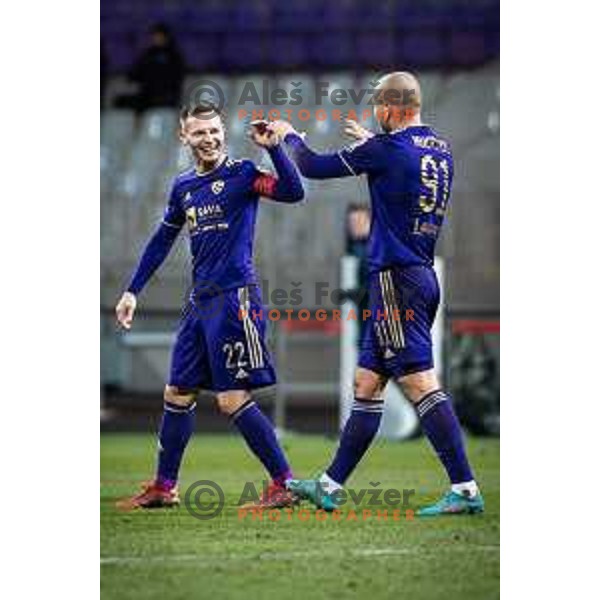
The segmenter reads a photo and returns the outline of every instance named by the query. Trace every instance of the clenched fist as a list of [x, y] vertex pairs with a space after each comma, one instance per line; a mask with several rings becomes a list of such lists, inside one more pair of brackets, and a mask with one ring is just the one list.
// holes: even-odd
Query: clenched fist
[[259, 146], [266, 148], [274, 147], [280, 143], [280, 137], [271, 124], [265, 121], [259, 120], [251, 123], [250, 137]]
[[298, 133], [292, 125], [288, 121], [280, 120], [276, 120], [270, 124], [275, 132], [277, 133], [279, 137], [283, 140], [287, 134], [292, 133]]
[[136, 296], [129, 292], [124, 292], [116, 307], [116, 314], [117, 320], [122, 327], [129, 330], [131, 327], [137, 303]]

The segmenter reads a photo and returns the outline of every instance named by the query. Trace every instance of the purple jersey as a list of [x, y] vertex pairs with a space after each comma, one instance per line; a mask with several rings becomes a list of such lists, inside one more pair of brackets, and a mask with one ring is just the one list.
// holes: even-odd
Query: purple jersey
[[257, 282], [252, 260], [252, 254], [256, 214], [259, 197], [264, 196], [279, 202], [292, 203], [302, 201], [304, 193], [300, 179], [295, 169], [279, 145], [268, 148], [268, 152], [278, 177], [259, 171], [250, 160], [225, 159], [212, 171], [205, 173], [192, 169], [176, 177], [162, 222], [148, 242], [127, 288], [132, 294], [139, 294], [153, 274], [166, 258], [182, 227], [187, 223], [193, 262], [194, 289], [198, 294], [208, 285], [212, 294]]
[[369, 271], [379, 271], [392, 266], [433, 265], [435, 246], [444, 218], [450, 194], [453, 175], [453, 160], [449, 144], [427, 125], [412, 126], [392, 134], [380, 134], [340, 152], [339, 156], [351, 175], [367, 174], [372, 206], [372, 225], [369, 240]]
[[224, 291], [258, 282], [252, 259], [255, 224], [260, 193], [257, 184], [265, 175], [249, 160], [226, 159], [217, 168], [207, 173], [198, 173], [195, 168], [176, 176], [162, 223], [179, 229], [186, 223], [192, 258], [194, 283], [208, 282]]

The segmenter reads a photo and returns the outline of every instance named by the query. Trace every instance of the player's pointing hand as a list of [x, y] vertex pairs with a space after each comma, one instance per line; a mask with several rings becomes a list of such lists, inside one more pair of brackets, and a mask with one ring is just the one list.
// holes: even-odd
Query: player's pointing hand
[[342, 129], [342, 133], [348, 137], [355, 140], [359, 141], [363, 141], [375, 135], [372, 132], [358, 124], [355, 120], [347, 118], [344, 123]]
[[116, 312], [117, 320], [122, 327], [128, 330], [130, 329], [134, 315], [137, 303], [136, 296], [129, 292], [124, 292], [116, 307]]

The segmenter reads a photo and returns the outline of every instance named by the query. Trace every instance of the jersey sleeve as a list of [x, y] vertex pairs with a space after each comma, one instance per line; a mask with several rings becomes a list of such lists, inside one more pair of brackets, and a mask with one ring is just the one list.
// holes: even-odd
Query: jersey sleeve
[[176, 181], [173, 185], [169, 194], [167, 205], [164, 212], [162, 222], [166, 225], [180, 229], [185, 223], [185, 213], [183, 209], [179, 187]]
[[363, 141], [356, 143], [341, 150], [338, 154], [344, 164], [351, 174], [358, 175], [365, 173], [372, 173], [384, 170], [386, 166], [386, 148], [384, 143], [380, 136], [375, 136]]
[[277, 177], [271, 172], [252, 164], [252, 172], [251, 176], [252, 184], [252, 191], [259, 196], [266, 197], [268, 198], [273, 196], [277, 183]]
[[258, 195], [254, 185], [260, 175], [270, 175], [269, 172], [260, 168], [252, 161], [248, 159], [239, 159], [233, 160], [232, 158], [232, 167], [231, 175], [237, 174], [242, 176], [244, 189], [253, 197]]
[[288, 133], [285, 137], [284, 141], [293, 158], [301, 174], [305, 177], [313, 179], [325, 179], [346, 177], [355, 175], [344, 162], [339, 153], [329, 153], [323, 154], [317, 153], [309, 148], [302, 136], [296, 133]]

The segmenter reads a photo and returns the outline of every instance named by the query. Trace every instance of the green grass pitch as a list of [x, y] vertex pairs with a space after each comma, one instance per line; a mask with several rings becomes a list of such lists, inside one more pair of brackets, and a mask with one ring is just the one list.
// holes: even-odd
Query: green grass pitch
[[[261, 482], [264, 476], [259, 464], [249, 455], [240, 436], [196, 435], [189, 447], [183, 464], [181, 488], [182, 496], [188, 486], [201, 478], [216, 481], [225, 491], [226, 504], [220, 516], [205, 522], [191, 517], [185, 509], [122, 513], [113, 506], [117, 499], [137, 491], [139, 483], [153, 474], [156, 445], [155, 435], [106, 434], [101, 436], [101, 583], [103, 600], [188, 600], [201, 598], [260, 599], [403, 598], [414, 600], [492, 599], [499, 597], [499, 440], [469, 438], [469, 454], [486, 499], [486, 511], [483, 515], [392, 521], [392, 507], [388, 507], [389, 521], [361, 518], [362, 507], [346, 504], [340, 521], [317, 521], [313, 509], [307, 522], [281, 512], [280, 521], [240, 519], [236, 505], [246, 481]], [[446, 487], [445, 476], [424, 439], [401, 443], [377, 441], [348, 484], [354, 490], [379, 482], [379, 488], [415, 489], [411, 508], [437, 497]], [[297, 476], [312, 476], [325, 466], [335, 446], [335, 441], [315, 436], [291, 436], [283, 442]], [[352, 508], [357, 511], [358, 521], [345, 520]]]

